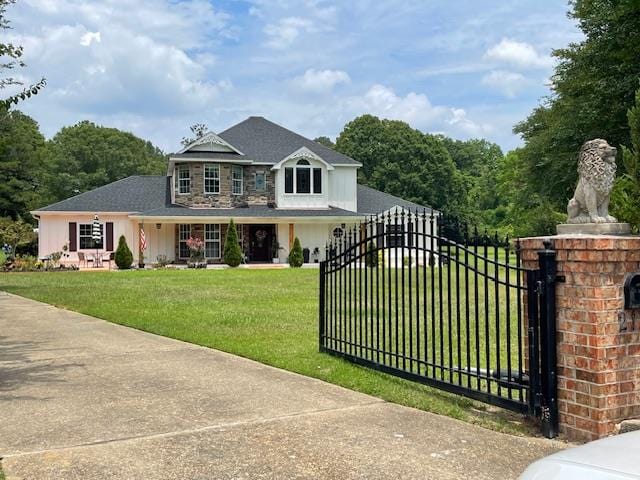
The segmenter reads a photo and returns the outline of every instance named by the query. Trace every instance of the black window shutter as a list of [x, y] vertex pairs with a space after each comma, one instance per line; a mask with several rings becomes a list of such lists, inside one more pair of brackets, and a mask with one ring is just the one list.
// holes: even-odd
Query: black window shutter
[[69, 251], [72, 252], [76, 252], [77, 250], [77, 223], [75, 222], [69, 222]]
[[113, 222], [106, 222], [106, 251], [110, 251], [110, 252], [114, 250], [113, 226]]

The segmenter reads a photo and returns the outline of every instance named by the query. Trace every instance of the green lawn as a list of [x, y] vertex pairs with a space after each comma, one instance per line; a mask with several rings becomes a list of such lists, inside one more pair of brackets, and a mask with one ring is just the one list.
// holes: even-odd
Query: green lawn
[[302, 269], [255, 270], [230, 269], [226, 270], [179, 270], [107, 272], [10, 273], [0, 275], [0, 289], [20, 295], [142, 330], [222, 350], [379, 397], [389, 401], [449, 416], [497, 430], [520, 434], [537, 432], [537, 428], [521, 416], [458, 396], [354, 365], [326, 354], [318, 354], [318, 271]]

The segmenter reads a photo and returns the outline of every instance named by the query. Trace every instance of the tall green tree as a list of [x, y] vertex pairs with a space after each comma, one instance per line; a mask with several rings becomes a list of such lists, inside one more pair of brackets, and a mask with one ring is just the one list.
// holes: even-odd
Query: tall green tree
[[627, 116], [630, 129], [631, 143], [631, 147], [622, 146], [622, 162], [624, 169], [624, 173], [617, 178], [612, 194], [611, 210], [613, 215], [617, 217], [619, 221], [627, 222], [631, 224], [634, 232], [638, 233], [640, 230], [640, 88], [636, 91], [635, 104], [628, 112]]
[[458, 171], [441, 138], [433, 135], [425, 134], [401, 121], [381, 119], [371, 115], [363, 115], [348, 123], [337, 139], [336, 149], [362, 163], [362, 167], [359, 171], [359, 182], [372, 187], [420, 204], [432, 206], [458, 216], [465, 216], [468, 212], [464, 180]]
[[30, 219], [29, 210], [39, 205], [44, 190], [43, 181], [48, 163], [48, 158], [45, 154], [45, 139], [39, 130], [39, 126], [33, 119], [17, 110], [13, 110], [0, 117], [0, 182], [0, 216], [5, 217]]
[[52, 165], [45, 179], [51, 201], [57, 201], [132, 175], [148, 175], [165, 173], [166, 165], [166, 158], [163, 152], [148, 141], [143, 140], [128, 132], [96, 125], [88, 121], [83, 121], [73, 126], [63, 128], [46, 144]]
[[325, 136], [320, 136], [316, 138], [315, 137], [314, 141], [329, 148], [335, 149], [335, 145], [334, 143], [329, 137]]
[[[0, 100], [0, 115], [4, 114], [11, 106], [36, 94], [45, 86], [46, 82], [44, 78], [33, 84], [24, 86], [24, 82], [14, 76], [6, 76], [7, 72], [27, 65], [21, 59], [23, 55], [24, 51], [22, 46], [2, 42], [0, 45], [0, 57], [2, 57], [2, 61], [0, 61], [0, 89], [18, 86], [22, 87], [20, 91]], [[16, 0], [0, 0], [0, 31], [11, 29], [10, 23], [6, 17], [6, 10], [8, 6], [16, 3]]]
[[630, 133], [625, 112], [632, 105], [640, 74], [640, 2], [636, 0], [575, 0], [570, 2], [570, 17], [576, 20], [584, 35], [584, 40], [552, 52], [559, 62], [551, 79], [552, 95], [524, 121], [515, 126], [514, 131], [523, 137], [526, 145], [519, 153], [526, 167], [525, 173], [528, 183], [537, 194], [546, 199], [557, 209], [563, 209], [577, 179], [577, 156], [582, 143], [592, 138], [604, 138], [613, 146], [630, 145]]

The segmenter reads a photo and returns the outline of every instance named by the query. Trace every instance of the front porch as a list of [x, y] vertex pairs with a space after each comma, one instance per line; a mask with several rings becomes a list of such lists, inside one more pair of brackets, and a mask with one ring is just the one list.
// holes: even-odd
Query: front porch
[[[324, 256], [324, 247], [336, 225], [332, 223], [318, 222], [311, 223], [271, 222], [260, 223], [255, 219], [248, 219], [243, 222], [239, 219], [236, 225], [240, 247], [245, 258], [244, 264], [265, 268], [269, 265], [286, 264], [295, 237], [299, 238], [303, 248], [307, 264], [317, 264]], [[138, 223], [138, 230], [144, 230], [147, 248], [144, 252], [144, 263], [148, 265], [167, 263], [179, 265], [187, 264], [190, 254], [187, 242], [189, 238], [200, 238], [204, 243], [204, 254], [207, 265], [223, 265], [224, 244], [229, 223], [179, 223], [175, 221], [162, 223]], [[138, 264], [138, 239], [132, 244], [135, 258], [134, 263]]]

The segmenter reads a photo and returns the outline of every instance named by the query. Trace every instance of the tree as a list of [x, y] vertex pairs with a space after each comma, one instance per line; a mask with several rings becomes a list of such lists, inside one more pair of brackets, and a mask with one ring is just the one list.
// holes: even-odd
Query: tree
[[632, 105], [640, 74], [640, 2], [636, 0], [575, 0], [570, 3], [572, 9], [569, 16], [576, 20], [585, 37], [583, 41], [570, 44], [567, 48], [556, 50], [552, 53], [559, 61], [551, 80], [552, 95], [533, 111], [527, 119], [515, 126], [514, 131], [522, 136], [526, 145], [519, 153], [526, 168], [524, 173], [532, 190], [548, 201], [555, 209], [563, 209], [571, 195], [577, 179], [576, 165], [579, 149], [586, 140], [603, 137], [613, 146], [629, 145], [631, 141], [626, 112]]
[[[22, 46], [15, 45], [11, 43], [0, 43], [0, 56], [8, 58], [0, 63], [0, 71], [5, 70], [12, 70], [19, 67], [25, 67], [26, 65], [21, 59], [24, 52]], [[20, 91], [6, 98], [0, 100], [0, 111], [8, 111], [11, 106], [36, 94], [46, 85], [46, 81], [43, 77], [41, 80], [34, 84], [25, 87]], [[9, 22], [6, 17], [6, 10], [8, 6], [14, 4], [17, 0], [0, 0], [0, 31], [11, 29]], [[23, 86], [24, 82], [15, 77], [0, 77], [0, 89], [17, 86]]]
[[38, 125], [33, 119], [14, 109], [0, 119], [0, 179], [0, 216], [8, 216], [15, 220], [19, 218], [30, 219], [29, 210], [41, 205], [46, 196], [43, 184], [46, 169], [50, 162], [45, 152], [45, 140], [39, 129]]
[[125, 236], [121, 235], [119, 238], [118, 245], [115, 254], [115, 262], [119, 269], [130, 269], [133, 262], [133, 254], [127, 244]]
[[630, 130], [631, 144], [631, 148], [622, 147], [622, 163], [626, 172], [617, 179], [612, 192], [612, 214], [617, 217], [619, 221], [631, 223], [634, 233], [640, 232], [640, 88], [636, 91], [635, 104], [627, 113], [628, 122]]
[[184, 147], [188, 146], [196, 140], [203, 137], [209, 130], [206, 124], [198, 123], [190, 126], [190, 129], [194, 137], [182, 137], [181, 143]]
[[231, 219], [228, 226], [225, 238], [224, 246], [223, 259], [226, 264], [232, 267], [236, 267], [240, 265], [242, 261], [242, 256], [243, 256], [238, 239], [237, 231], [233, 219]]
[[380, 119], [371, 115], [363, 115], [346, 124], [336, 142], [336, 150], [349, 156], [362, 163], [358, 173], [360, 183], [426, 206], [432, 206], [457, 216], [468, 216], [468, 207], [464, 181], [440, 137], [423, 133], [400, 121]]
[[329, 137], [325, 136], [322, 136], [315, 138], [314, 141], [326, 147], [333, 149], [335, 149], [335, 145], [334, 143]]
[[0, 218], [0, 242], [9, 246], [10, 250], [9, 254], [11, 257], [15, 257], [17, 247], [31, 243], [36, 238], [32, 225], [20, 219], [14, 221], [12, 218]]
[[112, 128], [102, 127], [88, 121], [83, 121], [73, 126], [62, 128], [47, 144], [48, 154], [52, 163], [44, 180], [49, 197], [48, 201], [58, 201], [132, 175], [158, 175], [166, 173], [166, 155], [150, 142], [140, 139], [131, 133]]
[[302, 249], [299, 239], [295, 237], [293, 245], [288, 257], [288, 262], [291, 267], [298, 268], [302, 266], [304, 261]]

